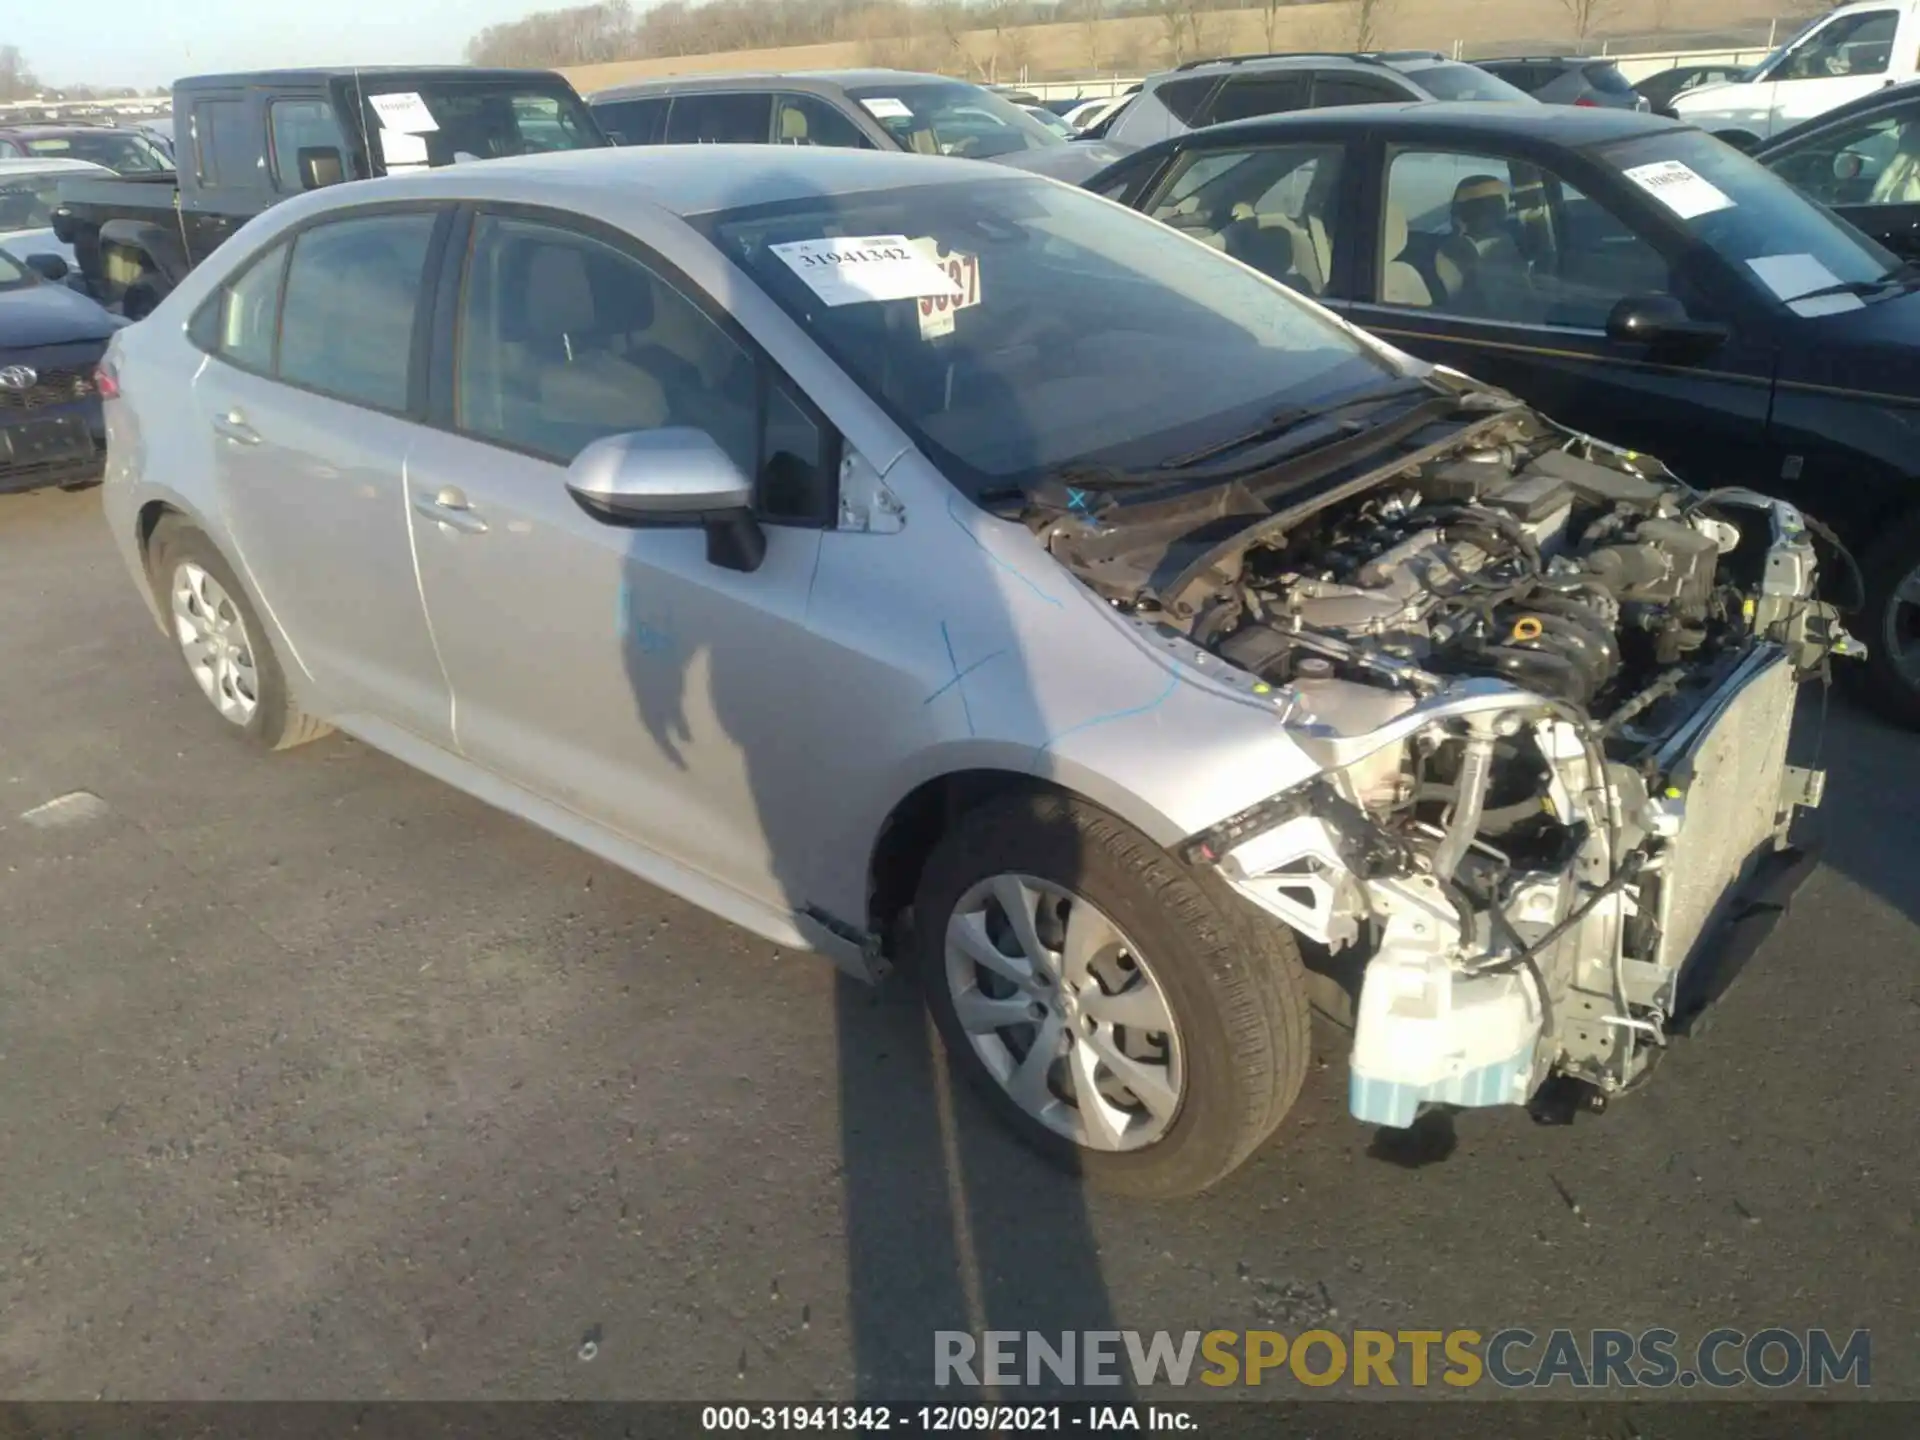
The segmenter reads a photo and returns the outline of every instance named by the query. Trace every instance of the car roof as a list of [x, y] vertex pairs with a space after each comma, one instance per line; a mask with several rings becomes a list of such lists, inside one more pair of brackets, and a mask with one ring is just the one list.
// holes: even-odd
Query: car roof
[[592, 102], [620, 99], [654, 92], [710, 89], [769, 88], [809, 88], [818, 90], [892, 84], [969, 84], [973, 83], [934, 73], [877, 68], [811, 70], [706, 72], [635, 80], [599, 88], [587, 97]]
[[381, 66], [310, 67], [204, 74], [180, 78], [174, 88], [216, 88], [242, 86], [267, 86], [323, 83], [334, 79], [351, 78], [378, 81], [395, 78], [449, 79], [480, 82], [502, 80], [549, 82], [559, 77], [555, 71], [534, 67], [478, 67], [458, 65]]
[[57, 138], [63, 136], [96, 134], [126, 128], [95, 122], [33, 122], [10, 125], [0, 125], [0, 132], [18, 138]]
[[89, 171], [112, 173], [107, 167], [88, 161], [67, 157], [44, 156], [40, 157], [0, 158], [0, 178], [10, 175]]
[[1427, 133], [1507, 138], [1519, 134], [1569, 148], [1578, 148], [1660, 131], [1694, 128], [1682, 122], [1641, 111], [1480, 101], [1413, 101], [1286, 112], [1216, 125], [1191, 133], [1205, 137], [1231, 132], [1236, 137], [1282, 136], [1389, 125], [1399, 134]]
[[1613, 60], [1606, 56], [1560, 54], [1556, 55], [1520, 55], [1485, 57], [1466, 62], [1480, 68], [1486, 68], [1504, 64], [1555, 64], [1572, 66], [1599, 63], [1613, 64]]
[[508, 200], [595, 212], [616, 208], [629, 195], [651, 208], [686, 217], [739, 207], [918, 186], [1024, 180], [1037, 185], [1055, 183], [1009, 168], [974, 161], [889, 151], [828, 147], [772, 147], [754, 144], [705, 144], [701, 145], [595, 148], [480, 161], [318, 190], [284, 203], [310, 212], [332, 208], [326, 200], [367, 202], [388, 198]]

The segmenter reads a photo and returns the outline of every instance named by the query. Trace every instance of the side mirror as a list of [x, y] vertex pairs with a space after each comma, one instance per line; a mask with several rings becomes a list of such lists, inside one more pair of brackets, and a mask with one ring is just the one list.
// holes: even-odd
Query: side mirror
[[65, 280], [71, 271], [66, 260], [60, 256], [48, 253], [37, 253], [25, 257], [23, 264], [46, 280], [55, 283]]
[[1653, 346], [1696, 348], [1709, 348], [1724, 342], [1731, 334], [1726, 324], [1693, 319], [1677, 299], [1667, 293], [1625, 297], [1617, 303], [1608, 316], [1605, 331], [1610, 340]]
[[297, 168], [303, 189], [312, 190], [343, 182], [345, 176], [343, 157], [338, 149], [333, 147], [301, 147], [297, 152]]
[[605, 524], [633, 528], [700, 525], [706, 530], [709, 563], [747, 573], [757, 569], [765, 557], [766, 537], [753, 514], [754, 484], [710, 435], [695, 428], [665, 427], [604, 437], [584, 447], [568, 468], [566, 485], [571, 496], [589, 516]]

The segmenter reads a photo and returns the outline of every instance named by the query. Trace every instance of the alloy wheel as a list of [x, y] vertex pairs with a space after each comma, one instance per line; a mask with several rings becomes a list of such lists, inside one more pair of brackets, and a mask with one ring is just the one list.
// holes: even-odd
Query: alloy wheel
[[217, 579], [201, 566], [187, 560], [176, 567], [169, 590], [176, 637], [189, 669], [201, 689], [223, 717], [241, 728], [250, 724], [258, 708], [259, 693], [252, 641], [238, 607]]
[[1090, 1150], [1134, 1150], [1162, 1138], [1179, 1112], [1184, 1076], [1180, 1035], [1165, 994], [1145, 957], [1102, 910], [1065, 887], [1025, 875], [1000, 874], [972, 886], [955, 905], [946, 929], [944, 975], [960, 1025], [988, 1071], [1022, 1109], [1057, 1133]]

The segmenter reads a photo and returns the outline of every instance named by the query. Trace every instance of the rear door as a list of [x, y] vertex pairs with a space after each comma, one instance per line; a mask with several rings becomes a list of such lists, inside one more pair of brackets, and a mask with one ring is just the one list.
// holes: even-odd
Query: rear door
[[1694, 283], [1686, 266], [1641, 234], [1613, 206], [1590, 197], [1567, 177], [1517, 154], [1450, 148], [1381, 145], [1368, 181], [1370, 243], [1357, 247], [1368, 263], [1353, 302], [1334, 308], [1412, 353], [1510, 390], [1560, 422], [1658, 456], [1684, 474], [1772, 474], [1766, 433], [1774, 359], [1770, 346], [1735, 336], [1717, 348], [1683, 356], [1608, 337], [1605, 324], [1616, 303], [1630, 296], [1673, 295], [1696, 320], [1732, 321]]
[[194, 404], [214, 440], [219, 498], [245, 570], [335, 715], [373, 715], [444, 746], [451, 741], [449, 694], [426, 623], [412, 557], [406, 472], [424, 396], [425, 277], [445, 234], [450, 212], [415, 206], [361, 210], [308, 227], [262, 256], [195, 315], [196, 338], [214, 354], [193, 383]]
[[258, 93], [238, 90], [194, 93], [188, 119], [187, 144], [175, 163], [191, 162], [194, 184], [181, 189], [180, 221], [191, 264], [198, 264], [255, 214], [265, 209], [274, 197], [266, 156], [265, 122]]

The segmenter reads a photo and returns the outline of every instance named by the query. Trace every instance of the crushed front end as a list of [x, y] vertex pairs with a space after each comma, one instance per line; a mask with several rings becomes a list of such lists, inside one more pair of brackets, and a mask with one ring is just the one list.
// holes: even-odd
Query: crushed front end
[[[1460, 429], [1411, 436], [1391, 463], [1363, 466], [1247, 523], [1233, 542], [1170, 547], [1147, 567], [1161, 579], [1110, 598], [1139, 625], [1178, 635], [1249, 674], [1320, 770], [1311, 782], [1266, 798], [1189, 841], [1189, 859], [1216, 867], [1240, 893], [1357, 975], [1350, 1108], [1363, 1121], [1405, 1127], [1424, 1105], [1526, 1104], [1557, 1076], [1610, 1096], [1638, 1084], [1693, 1007], [1715, 931], [1791, 852], [1787, 832], [1797, 809], [1819, 803], [1821, 775], [1788, 766], [1787, 747], [1799, 685], [1857, 647], [1816, 592], [1816, 548], [1806, 520], [1789, 505], [1747, 491], [1692, 492], [1655, 463], [1567, 432], [1520, 408]], [[1055, 550], [1112, 586], [1126, 567], [1126, 522], [1112, 511], [1098, 523], [1054, 528]]]

